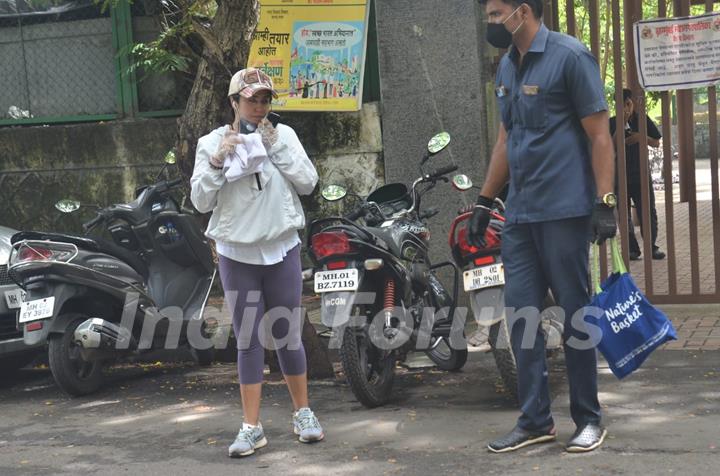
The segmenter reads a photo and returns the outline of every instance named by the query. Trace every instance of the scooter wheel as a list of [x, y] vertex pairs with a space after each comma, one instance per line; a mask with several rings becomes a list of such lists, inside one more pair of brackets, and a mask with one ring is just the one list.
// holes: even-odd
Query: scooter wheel
[[82, 314], [59, 315], [57, 318], [68, 323], [63, 334], [51, 334], [48, 340], [48, 349], [49, 365], [55, 381], [63, 391], [72, 396], [78, 396], [93, 393], [101, 387], [103, 380], [103, 361], [87, 361], [82, 358], [80, 346], [74, 341], [74, 332], [78, 325], [87, 320], [88, 316]]

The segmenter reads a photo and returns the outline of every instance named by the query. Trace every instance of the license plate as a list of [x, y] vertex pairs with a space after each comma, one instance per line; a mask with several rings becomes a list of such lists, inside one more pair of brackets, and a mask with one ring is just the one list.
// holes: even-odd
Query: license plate
[[4, 292], [6, 302], [8, 309], [15, 309], [20, 308], [26, 294], [24, 290], [18, 288]]
[[54, 305], [54, 296], [22, 303], [18, 321], [21, 323], [52, 317]]
[[503, 264], [501, 263], [491, 265], [485, 266], [469, 270], [463, 273], [464, 283], [464, 289], [466, 292], [473, 291], [490, 287], [505, 285]]
[[315, 273], [314, 278], [314, 288], [316, 293], [343, 291], [354, 291], [358, 289], [358, 269], [350, 268], [352, 269], [344, 269], [328, 271], [320, 271]]

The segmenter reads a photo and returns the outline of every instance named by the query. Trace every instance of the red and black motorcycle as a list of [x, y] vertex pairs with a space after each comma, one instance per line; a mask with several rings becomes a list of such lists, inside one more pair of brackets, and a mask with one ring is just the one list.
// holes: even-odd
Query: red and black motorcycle
[[[462, 209], [452, 223], [449, 234], [449, 244], [454, 261], [463, 274], [463, 289], [468, 295], [471, 309], [478, 326], [488, 327], [488, 341], [506, 390], [517, 399], [517, 367], [510, 343], [510, 331], [506, 317], [504, 294], [505, 277], [501, 255], [502, 234], [505, 222], [503, 200], [496, 199], [491, 215], [491, 219], [483, 240], [485, 246], [478, 248], [468, 243], [469, 221], [474, 207], [470, 206]], [[562, 339], [563, 325], [558, 317], [552, 297], [549, 293], [545, 300], [541, 323], [545, 337], [548, 356], [553, 355], [562, 348]], [[466, 175], [456, 175], [452, 180], [453, 188], [464, 193], [474, 187], [471, 181]]]

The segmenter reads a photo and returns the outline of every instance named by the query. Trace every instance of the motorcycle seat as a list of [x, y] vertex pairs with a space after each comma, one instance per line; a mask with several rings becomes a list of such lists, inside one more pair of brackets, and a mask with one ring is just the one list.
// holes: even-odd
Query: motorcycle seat
[[122, 219], [134, 224], [140, 223], [147, 220], [149, 211], [146, 208], [141, 206], [140, 197], [137, 198], [137, 199], [129, 203], [119, 204], [114, 205], [110, 208], [113, 218]]
[[110, 241], [97, 237], [82, 236], [70, 234], [30, 231], [22, 231], [13, 235], [11, 241], [13, 244], [19, 241], [26, 240], [55, 241], [69, 243], [73, 244], [83, 249], [107, 254], [119, 259], [133, 268], [143, 279], [147, 279], [149, 272], [147, 266], [142, 259], [132, 252]]

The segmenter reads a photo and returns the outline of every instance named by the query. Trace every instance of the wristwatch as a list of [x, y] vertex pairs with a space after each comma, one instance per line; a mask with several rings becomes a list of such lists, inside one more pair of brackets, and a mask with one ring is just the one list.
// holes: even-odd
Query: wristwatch
[[617, 206], [617, 197], [615, 193], [611, 192], [605, 194], [601, 197], [596, 198], [596, 204], [603, 204], [609, 208], [613, 208]]

